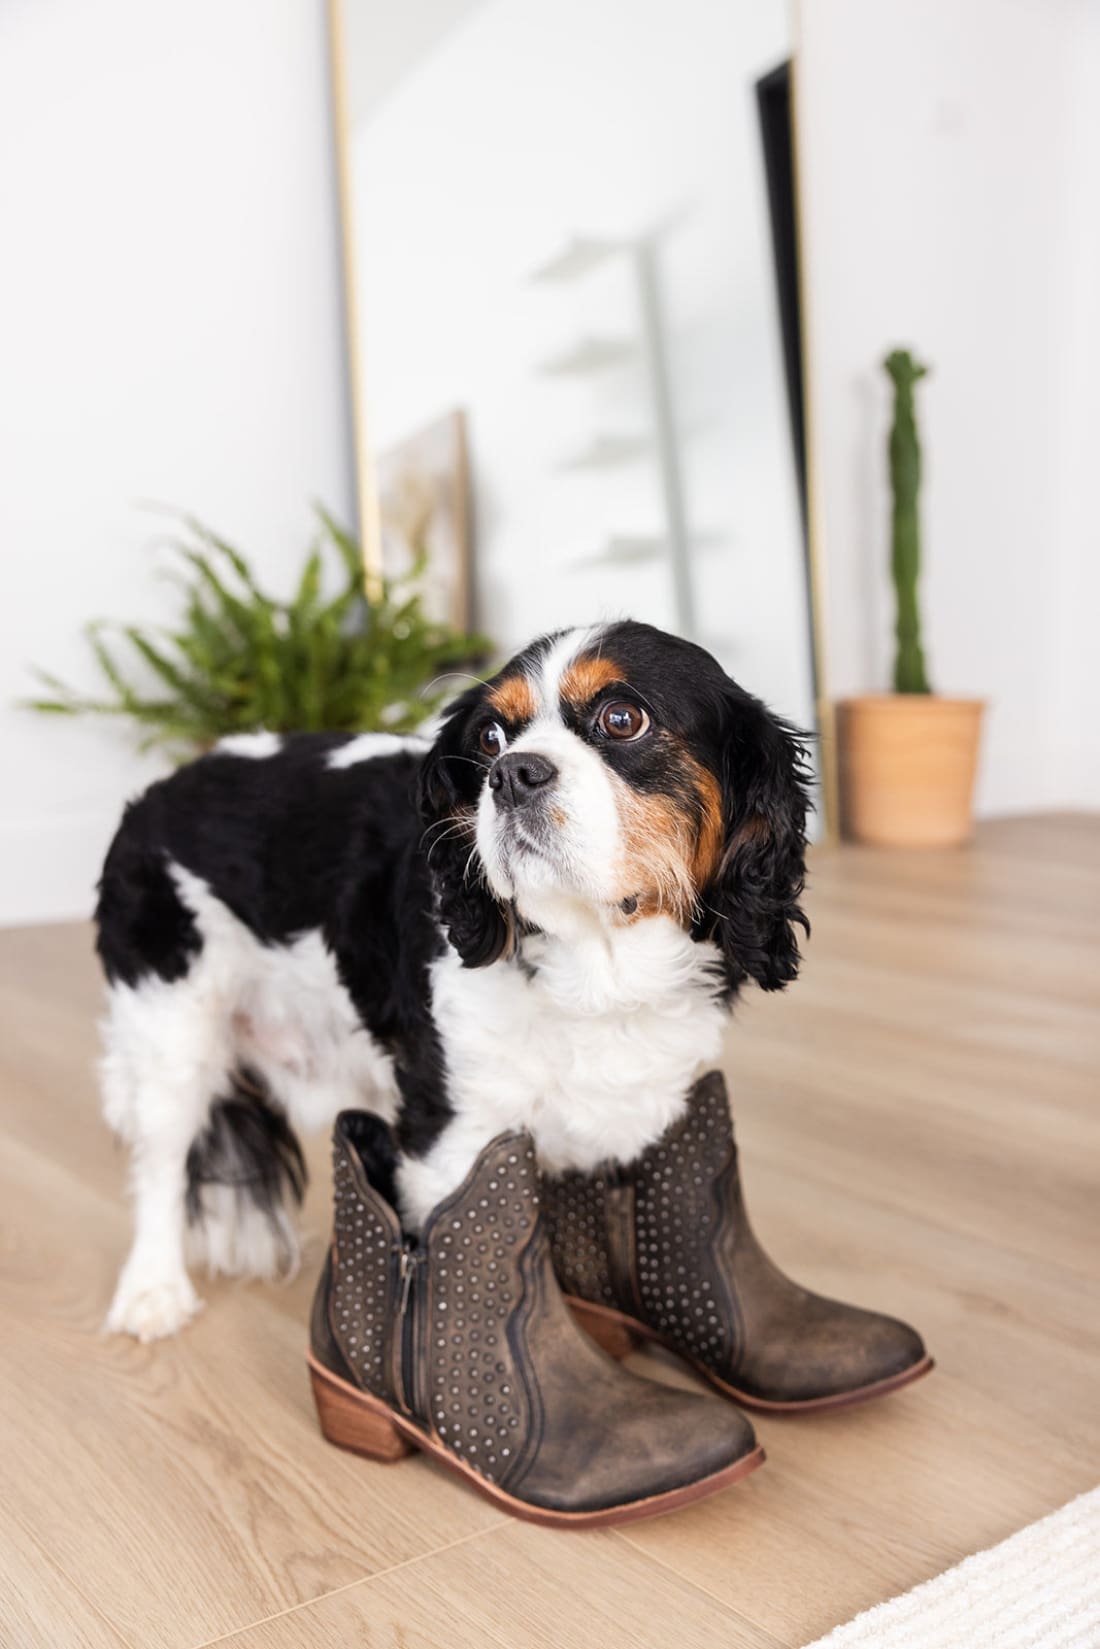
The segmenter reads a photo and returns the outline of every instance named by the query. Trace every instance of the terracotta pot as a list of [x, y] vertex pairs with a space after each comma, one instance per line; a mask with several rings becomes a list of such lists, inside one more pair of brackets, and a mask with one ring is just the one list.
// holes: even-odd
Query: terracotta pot
[[944, 698], [934, 695], [895, 694], [860, 697], [838, 703], [838, 741], [842, 823], [845, 833], [859, 841], [880, 846], [925, 847], [957, 845], [969, 839], [973, 827], [972, 804], [984, 704], [981, 700]]

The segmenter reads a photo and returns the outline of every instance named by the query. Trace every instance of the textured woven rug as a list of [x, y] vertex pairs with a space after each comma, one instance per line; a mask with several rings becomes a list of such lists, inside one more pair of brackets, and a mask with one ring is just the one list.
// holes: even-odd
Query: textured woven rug
[[1085, 1494], [994, 1547], [971, 1556], [953, 1568], [897, 1598], [874, 1607], [811, 1644], [807, 1649], [1100, 1649], [1100, 1488]]

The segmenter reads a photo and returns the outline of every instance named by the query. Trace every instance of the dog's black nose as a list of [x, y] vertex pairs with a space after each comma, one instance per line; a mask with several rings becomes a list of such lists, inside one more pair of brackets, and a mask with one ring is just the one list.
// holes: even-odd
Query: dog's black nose
[[489, 785], [494, 794], [497, 805], [505, 809], [511, 809], [526, 804], [556, 778], [558, 770], [549, 760], [533, 752], [505, 752], [494, 763], [489, 775]]

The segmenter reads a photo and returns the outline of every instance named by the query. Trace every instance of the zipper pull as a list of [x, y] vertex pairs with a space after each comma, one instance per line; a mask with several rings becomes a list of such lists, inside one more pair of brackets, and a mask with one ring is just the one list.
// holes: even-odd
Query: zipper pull
[[398, 1311], [400, 1316], [404, 1316], [408, 1306], [416, 1269], [422, 1257], [404, 1245], [400, 1251], [399, 1263], [400, 1293]]

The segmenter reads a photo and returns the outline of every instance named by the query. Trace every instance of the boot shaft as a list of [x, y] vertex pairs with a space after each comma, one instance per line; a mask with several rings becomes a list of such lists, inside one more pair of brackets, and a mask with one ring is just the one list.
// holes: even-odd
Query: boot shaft
[[318, 1287], [313, 1330], [313, 1352], [330, 1367], [334, 1350], [359, 1385], [438, 1437], [486, 1478], [501, 1481], [523, 1469], [523, 1451], [517, 1440], [531, 1436], [529, 1388], [520, 1366], [519, 1335], [509, 1336], [508, 1325], [521, 1305], [527, 1274], [551, 1263], [539, 1222], [536, 1166], [530, 1138], [518, 1134], [502, 1135], [483, 1152], [461, 1186], [435, 1209], [417, 1239], [404, 1234], [394, 1206], [394, 1157], [387, 1127], [367, 1113], [347, 1112], [338, 1117], [333, 1137], [334, 1223], [332, 1249]]
[[564, 1293], [629, 1313], [662, 1334], [675, 1327], [687, 1351], [710, 1367], [726, 1366], [733, 1352], [737, 1318], [717, 1252], [736, 1243], [744, 1217], [736, 1174], [736, 1153], [724, 1082], [718, 1073], [709, 1073], [693, 1087], [684, 1114], [662, 1138], [629, 1166], [598, 1175], [570, 1173], [545, 1181], [544, 1199], [555, 1268]]
[[[393, 1176], [395, 1162], [388, 1130], [378, 1119], [365, 1113], [345, 1112], [338, 1117], [333, 1134], [334, 1217], [331, 1250], [318, 1293], [328, 1334], [338, 1353], [362, 1388], [402, 1408], [400, 1353], [403, 1336], [402, 1275], [408, 1250], [394, 1205]], [[315, 1320], [314, 1337], [317, 1352], [318, 1327]]]

